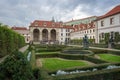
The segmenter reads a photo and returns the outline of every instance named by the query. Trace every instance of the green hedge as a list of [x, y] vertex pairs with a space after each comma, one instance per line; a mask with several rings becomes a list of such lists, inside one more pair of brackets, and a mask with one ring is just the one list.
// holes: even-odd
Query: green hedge
[[55, 80], [119, 80], [120, 79], [119, 74], [120, 76], [120, 69], [112, 69], [110, 70], [104, 70], [92, 72], [90, 72], [79, 74], [67, 75], [61, 76], [57, 76], [52, 79]]
[[52, 54], [36, 54], [36, 58], [47, 58], [54, 57], [58, 57], [66, 59], [77, 60], [84, 60], [89, 61], [96, 64], [107, 63], [107, 62], [93, 57], [91, 56], [82, 55], [78, 54], [74, 55], [75, 54], [69, 54], [57, 53], [59, 54], [54, 53]]
[[[97, 68], [97, 71], [92, 72], [80, 73], [77, 74], [63, 75], [53, 77], [53, 80], [57, 80], [55, 79], [60, 80], [102, 80], [100, 79], [104, 80], [115, 80], [120, 79], [119, 74], [120, 76], [120, 69], [116, 69], [102, 70], [102, 69], [107, 67], [109, 65], [115, 65], [120, 66], [120, 63], [111, 63], [113, 64], [109, 63], [105, 63], [107, 64], [101, 64], [93, 66], [87, 67], [80, 68], [82, 67], [74, 68], [65, 69], [62, 71], [67, 71], [68, 72], [78, 70], [90, 70], [91, 71], [95, 68]], [[47, 76], [49, 76], [54, 73], [55, 75], [56, 71], [48, 73], [51, 74]], [[113, 78], [114, 76], [114, 79]]]
[[30, 67], [29, 63], [26, 58], [21, 52], [15, 51], [15, 52], [9, 55], [0, 65], [0, 80], [35, 80], [32, 72], [31, 65]]
[[19, 34], [8, 28], [6, 28], [8, 27], [4, 25], [0, 25], [0, 57], [7, 55], [15, 51], [15, 50], [20, 48], [25, 45], [24, 37]]
[[35, 45], [36, 51], [37, 52], [45, 52], [46, 51], [47, 52], [60, 51], [66, 47], [65, 45], [42, 45], [44, 46], [39, 45]]
[[85, 56], [84, 59], [85, 60], [92, 62], [96, 64], [108, 63], [106, 61], [92, 57], [93, 56]]
[[90, 47], [89, 51], [90, 49], [93, 53], [97, 54], [102, 53], [107, 53], [109, 51], [107, 50], [96, 49], [91, 49]]

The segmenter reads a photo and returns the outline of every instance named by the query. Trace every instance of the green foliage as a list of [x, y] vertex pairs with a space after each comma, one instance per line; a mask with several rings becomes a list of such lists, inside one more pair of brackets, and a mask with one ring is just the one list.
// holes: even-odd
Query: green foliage
[[105, 39], [104, 39], [106, 44], [108, 44], [109, 40], [110, 33], [109, 35], [109, 33], [105, 33]]
[[5, 26], [7, 25], [0, 25], [0, 55], [1, 57], [12, 53], [13, 52], [17, 49], [25, 45], [24, 37], [10, 29]]
[[119, 32], [115, 32], [114, 42], [115, 41], [117, 44], [120, 40], [120, 37]]
[[107, 45], [105, 44], [93, 44], [89, 46], [96, 47], [107, 48]]
[[33, 74], [36, 80], [42, 80], [41, 77], [41, 72], [39, 68], [35, 68], [33, 71]]
[[36, 52], [47, 52], [60, 51], [66, 47], [65, 45], [48, 45], [40, 46], [42, 45], [38, 46], [37, 44], [36, 48]]
[[25, 57], [21, 52], [15, 51], [17, 52], [15, 52], [7, 57], [4, 61], [0, 66], [0, 79], [3, 80], [34, 80], [34, 77], [33, 76], [31, 67]]
[[36, 65], [35, 66], [35, 62], [36, 64], [35, 53], [33, 49], [31, 52], [30, 64], [32, 67], [32, 69], [34, 69]]
[[73, 67], [80, 66], [87, 66], [88, 64], [89, 63], [79, 60], [68, 60], [60, 58], [43, 58], [41, 59], [43, 64], [43, 68], [44, 68], [50, 71], [62, 69]]
[[111, 54], [98, 54], [99, 57], [103, 60], [110, 62], [120, 62], [120, 56], [115, 55]]

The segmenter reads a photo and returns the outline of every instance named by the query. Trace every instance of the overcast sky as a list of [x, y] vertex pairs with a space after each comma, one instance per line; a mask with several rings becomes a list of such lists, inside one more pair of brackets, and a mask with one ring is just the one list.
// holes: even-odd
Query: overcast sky
[[120, 0], [0, 0], [0, 23], [2, 23], [11, 26], [23, 26], [28, 27], [32, 21], [33, 22], [35, 20], [51, 20], [53, 16], [54, 17], [56, 21], [68, 21], [74, 19], [79, 19], [87, 17], [96, 15], [97, 16], [103, 15], [104, 14], [114, 7], [120, 4]]

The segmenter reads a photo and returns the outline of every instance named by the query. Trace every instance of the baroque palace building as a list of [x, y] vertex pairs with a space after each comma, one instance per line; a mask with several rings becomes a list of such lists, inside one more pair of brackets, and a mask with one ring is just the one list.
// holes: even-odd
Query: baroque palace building
[[[115, 7], [114, 8], [104, 15], [100, 16], [93, 16], [81, 19], [68, 21], [69, 22], [56, 22], [53, 20], [49, 21], [41, 20], [36, 20], [31, 23], [29, 27], [29, 32], [27, 29], [25, 30], [20, 29], [19, 27], [17, 28], [11, 28], [13, 29], [24, 36], [26, 41], [26, 42], [33, 41], [34, 43], [43, 44], [64, 44], [69, 43], [70, 40], [79, 39], [83, 39], [84, 35], [87, 35], [89, 39], [94, 39], [95, 41], [95, 43], [101, 43], [99, 42], [105, 38], [105, 33], [109, 33], [109, 34], [117, 32], [120, 34], [120, 5], [119, 5]], [[25, 36], [28, 35], [29, 35], [29, 38]], [[25, 32], [27, 33], [24, 33]]]
[[36, 20], [34, 22], [30, 24], [29, 28], [30, 30], [31, 40], [34, 42], [40, 43], [43, 44], [41, 43], [48, 44], [64, 44], [68, 42], [69, 42], [70, 38], [70, 32], [73, 31], [73, 27], [68, 25], [65, 25], [61, 22], [55, 22], [54, 20], [52, 21]]

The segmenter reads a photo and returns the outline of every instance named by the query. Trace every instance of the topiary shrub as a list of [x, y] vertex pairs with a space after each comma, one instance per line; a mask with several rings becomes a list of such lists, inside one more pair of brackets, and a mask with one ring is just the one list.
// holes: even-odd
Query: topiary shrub
[[24, 55], [20, 52], [17, 51], [7, 57], [3, 62], [2, 64], [1, 62], [0, 69], [0, 79], [3, 80], [35, 80], [33, 75], [32, 72], [31, 66], [29, 64]]

